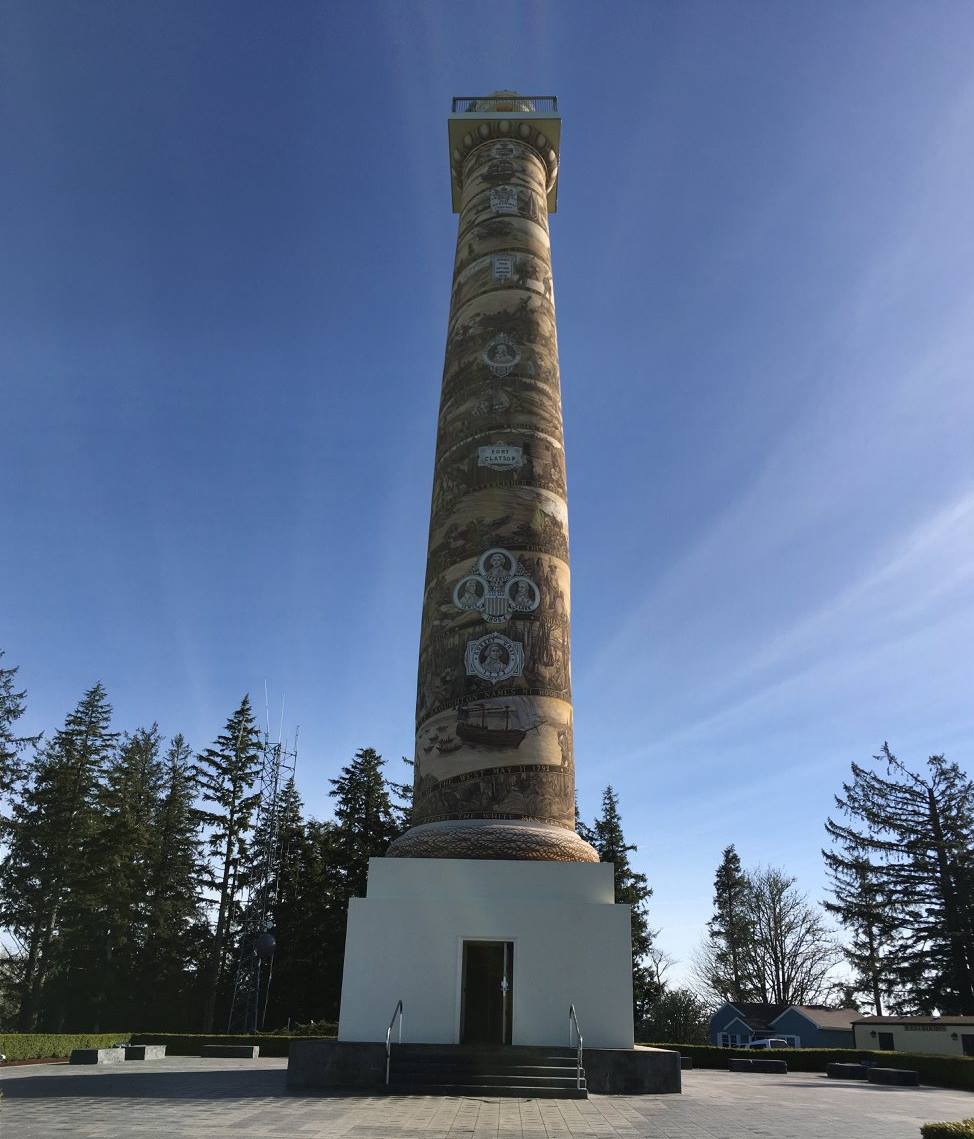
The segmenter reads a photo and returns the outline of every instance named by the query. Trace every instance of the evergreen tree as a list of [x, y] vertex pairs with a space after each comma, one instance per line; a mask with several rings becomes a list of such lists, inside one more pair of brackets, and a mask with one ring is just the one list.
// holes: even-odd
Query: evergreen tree
[[889, 1000], [895, 989], [897, 925], [895, 902], [887, 895], [885, 884], [866, 859], [853, 853], [845, 857], [834, 850], [823, 850], [834, 900], [823, 903], [826, 910], [838, 917], [851, 938], [842, 950], [855, 975], [844, 1002], [851, 1006], [857, 994], [868, 996], [874, 1015], [883, 1016], [885, 998]]
[[95, 799], [96, 816], [82, 873], [75, 881], [64, 904], [60, 931], [61, 959], [57, 977], [57, 1001], [69, 1025], [98, 1031], [122, 1028], [129, 1024], [138, 998], [135, 981], [146, 938], [146, 899], [153, 848], [152, 820], [158, 808], [162, 780], [161, 739], [157, 725], [124, 736], [118, 748], [105, 765]]
[[[24, 715], [26, 691], [16, 690], [15, 679], [18, 669], [0, 667], [0, 802], [9, 795], [25, 774], [25, 768], [21, 753], [29, 747], [36, 746], [40, 739], [40, 735], [30, 737], [16, 736], [13, 725]], [[0, 660], [5, 653], [0, 649]]]
[[280, 796], [277, 827], [280, 853], [279, 870], [272, 895], [272, 913], [276, 945], [272, 974], [268, 980], [265, 1025], [281, 1027], [290, 1019], [306, 1015], [309, 1020], [313, 1014], [304, 1012], [309, 964], [314, 949], [307, 935], [310, 916], [319, 900], [308, 897], [307, 888], [313, 871], [301, 800], [292, 776], [285, 785]]
[[603, 791], [600, 814], [595, 820], [588, 839], [599, 855], [600, 861], [611, 863], [614, 869], [615, 902], [631, 905], [631, 923], [634, 1001], [634, 1019], [639, 1032], [648, 1021], [653, 1004], [660, 996], [659, 987], [645, 961], [653, 946], [654, 931], [650, 928], [647, 908], [652, 892], [645, 875], [634, 870], [629, 861], [629, 855], [638, 849], [625, 841], [618, 797], [611, 785]]
[[709, 1032], [709, 1012], [703, 1001], [689, 988], [666, 988], [662, 991], [652, 1007], [650, 1015], [642, 1030], [641, 1038], [651, 1043], [664, 1044], [707, 1044]]
[[217, 1000], [226, 977], [228, 959], [232, 944], [230, 932], [237, 917], [236, 906], [241, 886], [240, 872], [246, 860], [247, 842], [259, 796], [250, 792], [259, 771], [261, 736], [252, 712], [249, 696], [245, 696], [214, 744], [199, 755], [196, 772], [203, 801], [213, 805], [213, 809], [199, 811], [197, 818], [209, 831], [207, 842], [213, 861], [207, 883], [215, 891], [216, 921], [204, 981], [202, 1028], [205, 1033], [213, 1030]]
[[732, 843], [724, 849], [721, 863], [716, 872], [714, 882], [714, 913], [707, 926], [711, 948], [708, 958], [711, 964], [710, 988], [730, 1001], [749, 1001], [755, 999], [753, 984], [746, 976], [747, 949], [753, 940], [754, 932], [749, 880], [743, 870], [735, 848]]
[[302, 928], [291, 951], [318, 980], [314, 992], [297, 993], [287, 1014], [302, 1020], [319, 1019], [337, 1020], [339, 1006], [349, 899], [365, 895], [369, 857], [383, 857], [390, 844], [405, 829], [404, 808], [396, 802], [396, 784], [384, 778], [384, 759], [372, 748], [360, 749], [332, 783], [331, 795], [335, 800], [335, 821], [308, 821], [302, 846], [302, 875], [296, 903], [303, 910]]
[[171, 740], [164, 759], [160, 793], [151, 818], [151, 840], [146, 893], [145, 936], [137, 978], [141, 1009], [131, 1020], [147, 1029], [180, 1031], [193, 1022], [198, 980], [210, 944], [203, 906], [202, 889], [206, 876], [199, 817], [194, 807], [197, 787], [191, 749], [181, 734]]
[[87, 878], [91, 843], [98, 824], [96, 805], [100, 775], [111, 756], [118, 735], [110, 731], [111, 711], [104, 688], [99, 683], [88, 691], [38, 757], [25, 789], [14, 805], [9, 828], [9, 848], [0, 871], [0, 920], [23, 947], [23, 964], [18, 993], [18, 1027], [25, 1032], [39, 1027], [59, 1029], [65, 1019], [61, 1009], [42, 1008], [42, 993], [62, 962], [58, 941], [65, 904]]
[[368, 859], [384, 855], [390, 844], [403, 830], [403, 808], [392, 800], [396, 787], [386, 779], [383, 772], [385, 761], [373, 748], [364, 748], [357, 751], [351, 763], [343, 768], [338, 778], [329, 780], [333, 788], [329, 793], [335, 800], [335, 856], [344, 876], [347, 898], [366, 895]]
[[[848, 877], [862, 870], [878, 900], [876, 908], [885, 907], [878, 935], [888, 947], [891, 927], [896, 929], [895, 942], [886, 959], [896, 961], [896, 981], [903, 991], [894, 1001], [901, 1011], [974, 1015], [974, 785], [955, 763], [948, 763], [943, 755], [930, 756], [923, 776], [902, 763], [886, 745], [875, 759], [885, 764], [885, 776], [853, 763], [851, 782], [843, 784], [843, 796], [836, 796], [836, 805], [848, 824], [828, 819], [825, 827], [833, 841], [830, 869]], [[848, 909], [849, 923], [855, 928], [859, 915]], [[837, 895], [836, 906], [844, 905]]]

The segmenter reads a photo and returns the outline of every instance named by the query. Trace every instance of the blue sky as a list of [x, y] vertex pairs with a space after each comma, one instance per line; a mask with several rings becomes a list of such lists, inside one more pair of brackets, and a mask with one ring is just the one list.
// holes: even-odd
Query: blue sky
[[590, 816], [607, 781], [620, 791], [626, 827], [653, 886], [660, 943], [686, 965], [710, 911], [711, 879], [723, 845], [735, 841], [746, 863], [780, 863], [820, 897], [822, 822], [851, 760], [866, 760], [885, 740], [909, 761], [940, 751], [971, 765], [974, 614], [974, 71], [974, 8], [965, 3], [301, 3], [3, 1], [0, 43], [0, 402], [5, 496], [0, 557], [0, 643], [29, 691], [28, 727], [52, 729], [95, 679], [107, 685], [121, 728], [152, 721], [205, 747], [246, 689], [262, 704], [264, 682], [302, 736], [298, 779], [310, 812], [327, 812], [327, 779], [363, 744], [393, 759], [411, 752], [417, 645], [435, 426], [456, 225], [450, 210], [446, 117], [451, 96], [508, 87], [558, 96], [564, 120], [559, 213], [552, 220], [572, 523], [576, 749], [581, 807]]

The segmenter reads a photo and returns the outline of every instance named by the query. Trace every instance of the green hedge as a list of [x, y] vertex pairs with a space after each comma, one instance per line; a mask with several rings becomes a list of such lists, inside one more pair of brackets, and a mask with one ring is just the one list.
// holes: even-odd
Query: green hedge
[[105, 1048], [130, 1039], [130, 1033], [71, 1034], [13, 1033], [0, 1033], [0, 1053], [5, 1054], [8, 1061], [68, 1057], [74, 1049], [89, 1048]]
[[962, 1090], [974, 1091], [974, 1058], [914, 1053], [848, 1049], [776, 1049], [766, 1052], [762, 1050], [723, 1048], [710, 1045], [654, 1044], [650, 1046], [672, 1049], [693, 1058], [695, 1068], [717, 1068], [726, 1069], [730, 1058], [742, 1058], [769, 1057], [786, 1060], [790, 1071], [824, 1072], [827, 1064], [834, 1062], [864, 1062], [892, 1068], [916, 1070], [922, 1084]]
[[[287, 1057], [290, 1040], [306, 1039], [307, 1035], [245, 1034], [234, 1035], [221, 1034], [183, 1034], [135, 1033], [130, 1040], [135, 1044], [164, 1044], [167, 1048], [167, 1055], [178, 1056], [200, 1056], [202, 1048], [207, 1045], [259, 1045], [261, 1057]], [[331, 1032], [318, 1035], [335, 1035]]]
[[974, 1137], [974, 1118], [956, 1122], [936, 1122], [921, 1126], [921, 1132], [923, 1139], [957, 1139], [957, 1137]]

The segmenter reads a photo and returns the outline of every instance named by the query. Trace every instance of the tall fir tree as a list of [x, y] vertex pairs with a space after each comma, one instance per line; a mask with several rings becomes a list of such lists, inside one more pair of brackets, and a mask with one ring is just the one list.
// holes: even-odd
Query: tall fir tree
[[709, 986], [730, 1002], [756, 1000], [753, 982], [746, 974], [747, 951], [753, 939], [754, 929], [749, 880], [743, 869], [734, 845], [730, 844], [724, 850], [714, 881], [714, 914], [707, 924], [711, 949], [708, 955], [712, 970]]
[[881, 897], [890, 901], [889, 922], [896, 927], [895, 953], [898, 994], [893, 1002], [899, 1011], [974, 1015], [974, 782], [943, 755], [931, 756], [922, 775], [899, 760], [884, 742], [882, 752], [873, 758], [885, 766], [885, 775], [853, 763], [851, 781], [843, 784], [843, 794], [835, 802], [847, 824], [828, 819], [825, 827], [833, 842], [834, 865], [848, 871], [860, 864]]
[[344, 874], [348, 897], [365, 895], [369, 857], [383, 856], [389, 845], [404, 829], [404, 808], [394, 800], [396, 786], [384, 776], [384, 758], [372, 748], [364, 748], [357, 751], [351, 763], [343, 768], [338, 778], [329, 780], [332, 786], [330, 796], [334, 798], [336, 856]]
[[60, 729], [39, 754], [26, 786], [14, 805], [9, 828], [9, 848], [0, 871], [0, 923], [7, 927], [23, 948], [23, 964], [18, 990], [18, 1026], [23, 1032], [41, 1028], [58, 1030], [65, 1024], [65, 1010], [54, 1001], [41, 1002], [46, 990], [69, 965], [59, 950], [63, 912], [72, 902], [72, 891], [81, 891], [87, 879], [92, 840], [98, 828], [97, 801], [100, 775], [110, 759], [118, 735], [111, 731], [111, 710], [104, 688], [98, 683], [87, 692]]
[[199, 811], [198, 819], [208, 830], [207, 842], [212, 861], [208, 884], [215, 893], [216, 920], [204, 980], [202, 1027], [205, 1032], [213, 1031], [217, 1005], [227, 978], [227, 965], [232, 946], [230, 931], [238, 916], [237, 908], [241, 884], [240, 873], [246, 861], [248, 841], [259, 796], [252, 789], [259, 770], [261, 735], [253, 715], [249, 697], [245, 695], [214, 745], [199, 754], [196, 771], [202, 799], [213, 807]]
[[179, 1031], [196, 1020], [199, 980], [211, 942], [205, 918], [202, 893], [206, 875], [200, 820], [194, 806], [197, 796], [197, 778], [191, 749], [181, 734], [173, 737], [164, 757], [160, 793], [151, 818], [150, 845], [146, 897], [145, 939], [136, 980], [141, 997], [141, 1011], [133, 1021], [148, 1029]]
[[292, 776], [285, 785], [280, 796], [277, 825], [279, 840], [279, 866], [271, 901], [276, 946], [265, 1003], [266, 1008], [265, 1025], [278, 1028], [300, 1013], [305, 1000], [309, 963], [314, 949], [307, 935], [309, 904], [313, 907], [317, 900], [306, 896], [307, 881], [313, 872], [301, 799]]
[[858, 996], [866, 996], [876, 1016], [884, 1015], [884, 1002], [895, 999], [898, 931], [895, 900], [888, 896], [886, 885], [881, 876], [876, 874], [867, 859], [857, 854], [844, 855], [834, 850], [823, 850], [832, 896], [823, 902], [825, 909], [837, 917], [846, 930], [848, 937], [842, 951], [853, 972], [853, 979], [843, 1002], [852, 1006]]
[[636, 846], [627, 842], [624, 835], [618, 797], [611, 784], [603, 792], [600, 813], [593, 823], [588, 840], [598, 853], [601, 861], [610, 863], [614, 866], [615, 902], [631, 905], [631, 925], [634, 1001], [634, 1017], [637, 1033], [643, 1031], [650, 1018], [653, 1005], [660, 997], [660, 989], [647, 965], [647, 957], [653, 947], [654, 932], [649, 926], [648, 903], [652, 893], [647, 876], [633, 869], [628, 856], [638, 850]]
[[131, 1023], [139, 999], [135, 984], [146, 937], [146, 901], [149, 871], [153, 850], [152, 820], [158, 806], [162, 781], [161, 738], [157, 724], [124, 736], [105, 765], [95, 799], [96, 816], [83, 873], [75, 883], [64, 905], [60, 937], [63, 951], [58, 977], [58, 1001], [69, 1025], [89, 1025], [94, 1031], [120, 1029]]

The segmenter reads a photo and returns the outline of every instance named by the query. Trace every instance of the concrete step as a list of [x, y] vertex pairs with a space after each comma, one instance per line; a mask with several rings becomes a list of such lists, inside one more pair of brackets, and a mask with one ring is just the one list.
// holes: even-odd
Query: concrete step
[[588, 1098], [583, 1073], [581, 1087], [578, 1081], [577, 1052], [569, 1047], [483, 1046], [396, 1045], [392, 1048], [389, 1093], [408, 1094], [526, 1096], [549, 1098]]
[[[440, 1075], [461, 1074], [477, 1074], [559, 1079], [568, 1078], [574, 1081], [577, 1077], [576, 1065], [547, 1066], [539, 1065], [512, 1065], [463, 1062], [430, 1064], [426, 1063], [393, 1061], [392, 1070], [398, 1075], [404, 1076], [431, 1072], [435, 1072]], [[584, 1067], [581, 1072], [584, 1078]]]
[[[577, 1086], [577, 1075], [553, 1077], [547, 1076], [528, 1075], [519, 1073], [487, 1073], [458, 1070], [447, 1072], [434, 1069], [408, 1073], [396, 1072], [390, 1074], [390, 1086], [395, 1085], [426, 1084], [430, 1085], [481, 1084], [488, 1086], [512, 1085], [556, 1088]], [[581, 1084], [585, 1086], [584, 1076]]]
[[585, 1088], [538, 1087], [520, 1084], [488, 1085], [478, 1083], [470, 1084], [431, 1084], [411, 1083], [402, 1085], [390, 1084], [386, 1090], [391, 1095], [470, 1096], [539, 1098], [588, 1099], [588, 1094]]

